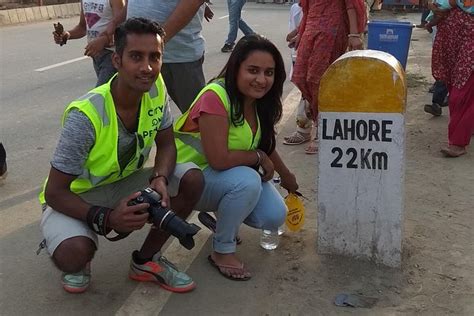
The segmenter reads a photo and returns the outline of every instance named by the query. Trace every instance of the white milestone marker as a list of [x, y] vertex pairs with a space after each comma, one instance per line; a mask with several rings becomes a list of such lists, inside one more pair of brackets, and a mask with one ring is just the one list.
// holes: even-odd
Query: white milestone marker
[[318, 224], [318, 252], [323, 253], [331, 253], [351, 256], [357, 258], [366, 258], [393, 267], [400, 267], [403, 218], [405, 147], [405, 122], [406, 84], [404, 71], [396, 59], [387, 53], [367, 50], [347, 53], [342, 56], [331, 65], [321, 81], [319, 100], [319, 135]]

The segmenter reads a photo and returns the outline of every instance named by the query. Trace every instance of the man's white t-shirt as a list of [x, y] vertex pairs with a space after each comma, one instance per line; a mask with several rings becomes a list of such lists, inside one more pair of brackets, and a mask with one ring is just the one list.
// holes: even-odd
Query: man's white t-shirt
[[86, 23], [87, 33], [87, 41], [89, 42], [98, 37], [102, 33], [106, 30], [107, 26], [113, 19], [113, 15], [112, 8], [110, 4], [109, 0], [82, 0], [82, 6], [85, 19]]

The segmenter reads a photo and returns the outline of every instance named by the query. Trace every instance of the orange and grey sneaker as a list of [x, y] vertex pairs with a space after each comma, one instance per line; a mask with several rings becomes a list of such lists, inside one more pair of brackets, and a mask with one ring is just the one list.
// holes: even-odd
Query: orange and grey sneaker
[[150, 260], [142, 264], [136, 262], [138, 251], [135, 251], [132, 256], [129, 273], [129, 278], [136, 281], [145, 282], [155, 282], [168, 291], [179, 293], [184, 293], [193, 290], [196, 286], [194, 282], [186, 273], [178, 271], [177, 267], [166, 259], [165, 257], [158, 253]]
[[61, 281], [62, 281], [63, 288], [66, 292], [75, 294], [82, 293], [86, 291], [88, 287], [90, 282], [91, 276], [90, 262], [88, 262], [85, 268], [80, 271], [76, 273], [63, 273]]

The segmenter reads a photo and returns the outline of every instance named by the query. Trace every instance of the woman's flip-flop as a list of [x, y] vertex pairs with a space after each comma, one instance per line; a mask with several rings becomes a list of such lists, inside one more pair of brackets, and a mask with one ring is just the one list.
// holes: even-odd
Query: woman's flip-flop
[[[208, 260], [212, 266], [216, 268], [219, 272], [222, 275], [227, 278], [231, 280], [238, 281], [246, 281], [250, 279], [251, 277], [250, 273], [244, 268], [244, 264], [242, 262], [240, 266], [241, 267], [229, 266], [231, 265], [217, 264], [212, 258], [209, 254], [208, 259]], [[240, 275], [243, 277], [236, 277], [236, 275]]]
[[[201, 223], [206, 227], [211, 230], [211, 232], [215, 233], [216, 229], [216, 221], [212, 216], [205, 212], [201, 212], [198, 214], [198, 218]], [[236, 239], [236, 244], [239, 245], [242, 243], [242, 242], [241, 238], [237, 235], [235, 239]]]

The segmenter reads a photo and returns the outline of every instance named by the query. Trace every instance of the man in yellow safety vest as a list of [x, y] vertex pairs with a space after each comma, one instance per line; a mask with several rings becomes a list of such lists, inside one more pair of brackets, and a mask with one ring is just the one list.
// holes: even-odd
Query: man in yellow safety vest
[[[161, 196], [161, 208], [171, 208], [180, 218], [186, 218], [200, 197], [203, 186], [202, 173], [194, 163], [176, 164], [176, 148], [173, 135], [172, 120], [165, 88], [160, 72], [161, 68], [165, 33], [159, 24], [142, 18], [132, 18], [120, 25], [115, 32], [116, 50], [113, 54], [112, 61], [118, 72], [109, 82], [94, 89], [84, 96], [72, 102], [66, 109], [62, 121], [63, 127], [58, 145], [52, 158], [50, 172], [39, 198], [43, 208], [41, 227], [45, 239], [42, 245], [47, 248], [56, 266], [63, 272], [62, 279], [63, 288], [69, 293], [79, 293], [86, 290], [90, 281], [90, 263], [98, 245], [98, 235], [104, 235], [107, 239], [116, 240], [142, 228], [149, 219], [150, 203], [134, 203], [140, 196], [140, 190], [148, 186]], [[154, 224], [140, 250], [133, 251], [129, 275], [132, 280], [156, 282], [165, 289], [176, 292], [187, 292], [195, 287], [193, 280], [163, 257], [159, 251], [171, 234]], [[143, 168], [154, 142], [157, 148], [153, 168]], [[108, 237], [113, 229], [118, 236]]]

